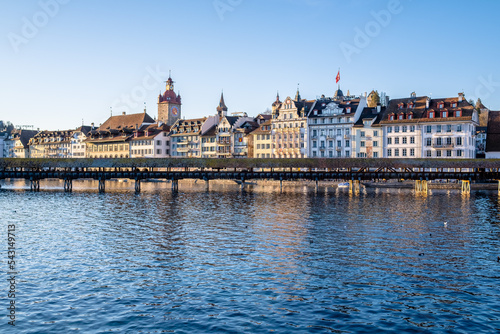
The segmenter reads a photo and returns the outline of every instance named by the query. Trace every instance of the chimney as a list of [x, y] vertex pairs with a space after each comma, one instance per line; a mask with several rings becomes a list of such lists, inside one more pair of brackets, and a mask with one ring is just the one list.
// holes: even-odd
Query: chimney
[[464, 93], [459, 93], [458, 96], [458, 102], [462, 102], [464, 98]]
[[429, 109], [430, 105], [431, 98], [430, 100], [429, 96], [426, 100], [426, 109]]
[[135, 125], [135, 129], [137, 132], [138, 128], [138, 124]]
[[122, 112], [122, 115], [126, 115], [126, 112]]
[[380, 113], [381, 111], [381, 105], [379, 104], [377, 104], [377, 113]]

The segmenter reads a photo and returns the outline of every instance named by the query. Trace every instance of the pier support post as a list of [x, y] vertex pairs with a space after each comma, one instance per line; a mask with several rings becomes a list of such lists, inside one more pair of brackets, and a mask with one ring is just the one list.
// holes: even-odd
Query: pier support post
[[205, 178], [205, 188], [207, 192], [210, 190], [209, 182], [208, 178]]
[[242, 176], [241, 180], [240, 189], [243, 190], [244, 190], [245, 182], [245, 180]]
[[178, 191], [178, 180], [172, 179], [172, 191]]
[[358, 180], [350, 180], [349, 183], [349, 189], [350, 193], [359, 194], [360, 190], [360, 181]]
[[64, 191], [68, 193], [72, 192], [72, 180], [70, 179], [65, 179], [64, 182]]
[[471, 189], [470, 180], [463, 180], [461, 181], [462, 185], [461, 188], [462, 194], [470, 194]]
[[135, 193], [138, 194], [141, 192], [141, 180], [138, 178], [136, 178], [135, 181]]
[[284, 192], [283, 191], [283, 178], [284, 177], [280, 176], [280, 193]]
[[422, 180], [416, 180], [415, 183], [415, 191], [418, 193], [427, 193], [428, 191], [428, 184], [427, 180]]
[[101, 177], [99, 178], [99, 182], [98, 189], [99, 193], [105, 193], [105, 179]]
[[30, 187], [31, 191], [33, 191], [38, 192], [40, 189], [40, 180], [31, 178], [30, 181]]
[[316, 194], [319, 190], [319, 182], [317, 178], [316, 177], [315, 184], [315, 188]]

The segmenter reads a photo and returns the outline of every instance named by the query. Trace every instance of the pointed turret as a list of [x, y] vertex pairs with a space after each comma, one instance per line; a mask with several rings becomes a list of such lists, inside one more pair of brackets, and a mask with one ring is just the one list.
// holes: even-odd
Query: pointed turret
[[273, 106], [279, 106], [282, 102], [280, 101], [279, 92], [277, 92], [277, 95], [276, 100], [273, 104]]
[[227, 115], [228, 108], [227, 107], [225, 104], [224, 100], [223, 91], [221, 94], [221, 97], [219, 105], [217, 108], [217, 112], [219, 116], [219, 118], [223, 118], [222, 117]]
[[300, 95], [299, 88], [297, 88], [297, 92], [295, 97], [295, 101], [301, 101], [301, 97]]

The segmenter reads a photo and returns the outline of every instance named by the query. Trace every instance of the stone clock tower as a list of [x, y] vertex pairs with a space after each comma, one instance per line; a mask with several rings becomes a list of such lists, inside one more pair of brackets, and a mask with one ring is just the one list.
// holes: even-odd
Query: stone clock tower
[[174, 91], [174, 82], [170, 76], [166, 83], [166, 90], [164, 94], [160, 94], [158, 100], [158, 121], [168, 125], [168, 126], [172, 126], [177, 120], [181, 118], [181, 98], [180, 93], [178, 96]]

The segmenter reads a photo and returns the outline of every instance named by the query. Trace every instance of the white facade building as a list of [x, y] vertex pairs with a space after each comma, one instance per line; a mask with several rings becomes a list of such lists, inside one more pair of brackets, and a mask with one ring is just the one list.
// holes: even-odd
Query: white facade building
[[353, 128], [354, 124], [358, 121], [363, 111], [367, 107], [366, 98], [363, 97], [358, 99], [338, 99], [322, 98], [315, 101], [308, 114], [308, 145], [308, 156], [314, 158], [349, 158], [352, 156]]
[[74, 131], [72, 135], [71, 141], [70, 158], [86, 158], [86, 145], [84, 141], [87, 139], [87, 135], [93, 128], [89, 126], [82, 126]]
[[352, 157], [361, 158], [379, 158], [383, 157], [383, 146], [384, 138], [382, 129], [378, 126], [379, 118], [382, 109], [378, 107], [376, 108], [365, 108], [363, 111], [361, 116], [354, 126], [353, 128], [352, 151]]
[[380, 122], [384, 136], [384, 157], [391, 158], [475, 158], [476, 145], [475, 140], [476, 128], [478, 124], [478, 113], [462, 94], [454, 98], [432, 99], [426, 96], [418, 97], [413, 93], [411, 98], [391, 100]]

